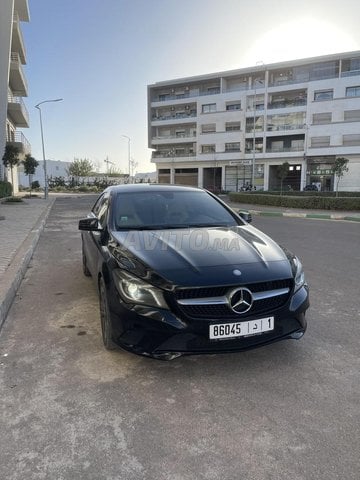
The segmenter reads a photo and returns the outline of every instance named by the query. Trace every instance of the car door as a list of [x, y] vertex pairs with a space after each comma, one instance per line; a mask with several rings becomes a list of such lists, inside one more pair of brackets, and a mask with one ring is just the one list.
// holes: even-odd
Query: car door
[[87, 261], [87, 265], [93, 277], [96, 278], [98, 271], [98, 265], [100, 260], [103, 255], [103, 249], [104, 239], [107, 238], [107, 225], [109, 201], [110, 196], [109, 192], [104, 192], [98, 199], [89, 215], [89, 217], [97, 218], [99, 223], [99, 230], [86, 232], [83, 238], [84, 245], [83, 246]]

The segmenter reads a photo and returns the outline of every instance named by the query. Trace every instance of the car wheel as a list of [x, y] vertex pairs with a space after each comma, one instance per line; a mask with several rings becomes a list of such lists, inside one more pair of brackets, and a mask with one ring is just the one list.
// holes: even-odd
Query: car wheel
[[99, 285], [99, 297], [100, 315], [101, 325], [103, 344], [107, 350], [113, 350], [117, 347], [112, 340], [112, 331], [110, 317], [109, 313], [109, 309], [106, 291], [106, 287], [103, 278], [100, 278]]
[[82, 258], [83, 274], [87, 277], [91, 277], [91, 273], [88, 268], [87, 266], [87, 262], [86, 257], [84, 251], [82, 251]]

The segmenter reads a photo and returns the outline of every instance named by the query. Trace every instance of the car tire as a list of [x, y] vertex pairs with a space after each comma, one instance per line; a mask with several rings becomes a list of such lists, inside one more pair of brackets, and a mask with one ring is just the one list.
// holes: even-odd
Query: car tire
[[91, 277], [91, 273], [88, 268], [87, 266], [87, 262], [85, 254], [83, 250], [82, 251], [82, 260], [83, 274], [87, 277]]
[[107, 296], [105, 283], [103, 279], [104, 278], [100, 278], [99, 283], [99, 298], [100, 316], [102, 336], [104, 346], [108, 350], [114, 350], [116, 347], [112, 339], [112, 330]]

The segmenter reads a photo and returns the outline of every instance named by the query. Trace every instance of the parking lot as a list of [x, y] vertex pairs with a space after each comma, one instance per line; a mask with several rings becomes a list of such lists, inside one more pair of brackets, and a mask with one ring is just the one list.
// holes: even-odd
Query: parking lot
[[351, 222], [281, 218], [254, 217], [254, 225], [294, 252], [301, 258], [311, 290], [311, 307], [308, 313], [308, 331], [301, 341], [286, 341], [259, 349], [231, 355], [182, 357], [171, 362], [156, 361], [120, 351], [105, 352], [101, 342], [97, 294], [92, 280], [82, 275], [80, 235], [76, 223], [90, 208], [93, 197], [69, 198], [57, 199], [30, 266], [0, 337], [1, 434], [0, 439], [0, 477], [8, 480], [39, 479], [61, 479], [234, 480], [290, 479], [295, 480], [359, 480], [360, 415], [359, 348], [360, 324], [359, 303], [360, 253], [360, 224]]

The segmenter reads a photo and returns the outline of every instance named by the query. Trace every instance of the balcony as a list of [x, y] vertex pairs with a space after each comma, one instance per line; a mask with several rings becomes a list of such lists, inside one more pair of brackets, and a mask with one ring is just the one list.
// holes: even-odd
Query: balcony
[[12, 91], [17, 93], [20, 96], [28, 96], [28, 86], [26, 78], [24, 74], [21, 62], [19, 53], [13, 51], [11, 54], [10, 71], [9, 84]]
[[158, 135], [154, 136], [151, 140], [153, 145], [158, 144], [163, 144], [174, 143], [173, 140], [176, 140], [177, 143], [181, 143], [188, 142], [196, 137], [196, 132], [188, 131], [190, 132], [185, 132], [180, 134], [166, 135]]
[[284, 124], [282, 125], [268, 125], [267, 130], [269, 132], [288, 131], [296, 130], [300, 130], [305, 128], [305, 124]]
[[163, 115], [153, 115], [152, 118], [152, 122], [166, 122], [175, 123], [179, 121], [183, 122], [187, 120], [189, 120], [193, 121], [193, 117], [194, 118], [197, 116], [196, 111], [191, 111], [188, 113], [184, 113], [182, 112]]
[[13, 51], [18, 53], [22, 64], [26, 64], [26, 53], [25, 44], [22, 33], [21, 29], [19, 16], [17, 12], [15, 12], [13, 16], [13, 21], [12, 42], [11, 47]]
[[302, 106], [306, 105], [307, 101], [306, 99], [300, 99], [294, 100], [286, 99], [282, 101], [273, 101], [272, 103], [268, 103], [268, 109], [291, 108], [294, 107]]
[[176, 151], [169, 151], [171, 150], [163, 151], [156, 151], [152, 153], [151, 162], [153, 163], [157, 163], [188, 162], [193, 160], [196, 154], [193, 150], [182, 149], [181, 151], [180, 149]]
[[13, 123], [17, 128], [29, 128], [29, 115], [24, 103], [21, 97], [14, 96], [8, 93], [8, 115]]
[[165, 93], [156, 95], [156, 93], [152, 98], [152, 102], [164, 102], [180, 100], [202, 96], [213, 95], [221, 93], [220, 91], [220, 87], [214, 87], [206, 89], [197, 88], [190, 91], [186, 91], [177, 93]]
[[304, 145], [300, 146], [293, 146], [285, 147], [287, 146], [279, 147], [271, 147], [266, 149], [266, 153], [279, 153], [298, 152], [303, 152], [304, 150]]
[[22, 132], [11, 132], [7, 137], [7, 144], [11, 145], [19, 149], [20, 154], [25, 155], [31, 153], [31, 145]]

